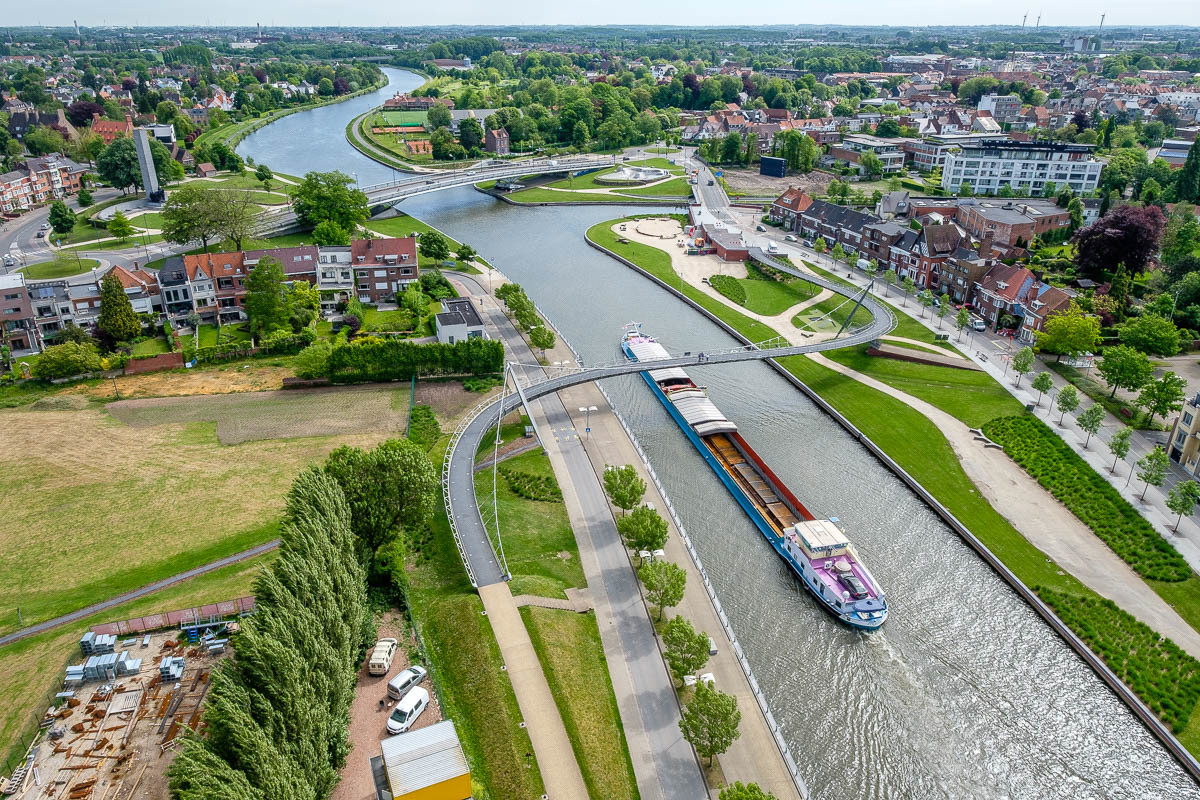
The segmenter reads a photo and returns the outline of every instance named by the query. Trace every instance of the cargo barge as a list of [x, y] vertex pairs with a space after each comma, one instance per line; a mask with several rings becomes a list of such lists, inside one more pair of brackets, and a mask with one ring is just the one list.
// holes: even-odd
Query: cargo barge
[[[640, 372], [646, 383], [781, 558], [788, 564], [823, 608], [852, 628], [877, 630], [887, 618], [886, 598], [834, 517], [820, 520], [809, 512], [740, 435], [735, 424], [728, 420], [682, 368], [673, 367]], [[621, 346], [628, 360], [644, 362], [671, 358], [667, 350], [652, 337], [640, 333], [636, 324], [627, 327]]]

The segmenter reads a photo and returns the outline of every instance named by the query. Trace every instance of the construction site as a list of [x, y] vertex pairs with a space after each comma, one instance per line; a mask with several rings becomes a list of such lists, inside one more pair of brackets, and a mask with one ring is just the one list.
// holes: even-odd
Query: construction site
[[133, 798], [168, 799], [167, 770], [186, 730], [203, 732], [202, 709], [214, 667], [232, 652], [228, 639], [237, 629], [237, 622], [214, 619], [125, 638], [107, 631], [119, 625], [99, 626], [85, 633], [79, 644], [84, 660], [67, 668], [63, 688], [41, 721], [42, 734], [32, 745], [24, 761], [7, 780], [0, 779], [0, 793], [15, 800], [129, 800]]

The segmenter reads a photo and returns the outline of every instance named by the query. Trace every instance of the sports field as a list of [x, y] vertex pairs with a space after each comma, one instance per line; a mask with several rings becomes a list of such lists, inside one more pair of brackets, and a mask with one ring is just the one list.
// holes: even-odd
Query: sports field
[[384, 124], [391, 126], [421, 126], [426, 122], [427, 116], [427, 112], [423, 111], [384, 111], [380, 113]]

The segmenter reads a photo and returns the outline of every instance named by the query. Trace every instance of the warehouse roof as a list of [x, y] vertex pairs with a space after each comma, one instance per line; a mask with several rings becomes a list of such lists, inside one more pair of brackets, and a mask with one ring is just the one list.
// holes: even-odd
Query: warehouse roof
[[467, 773], [469, 769], [452, 721], [445, 720], [428, 727], [384, 739], [381, 743], [384, 764], [392, 794], [402, 796]]

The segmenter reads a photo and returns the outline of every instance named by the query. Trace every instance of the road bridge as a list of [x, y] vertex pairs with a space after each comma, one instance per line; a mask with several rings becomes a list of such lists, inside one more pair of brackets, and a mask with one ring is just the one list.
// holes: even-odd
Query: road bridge
[[[474, 486], [475, 457], [487, 434], [504, 416], [533, 400], [569, 387], [610, 377], [673, 367], [695, 367], [751, 360], [759, 360], [833, 350], [871, 342], [892, 330], [897, 325], [893, 312], [870, 293], [870, 285], [864, 291], [837, 281], [799, 271], [756, 248], [755, 260], [802, 278], [846, 298], [846, 302], [855, 304], [847, 322], [834, 338], [796, 345], [780, 339], [720, 351], [688, 352], [676, 357], [646, 362], [621, 361], [602, 365], [561, 368], [535, 366], [525, 372], [533, 378], [540, 373], [541, 379], [521, 386], [511, 363], [505, 374], [512, 372], [517, 391], [486, 400], [470, 412], [454, 433], [444, 459], [442, 474], [443, 493], [455, 541], [473, 586], [481, 587], [509, 579], [501, 547], [498, 551], [481, 514]], [[871, 316], [869, 324], [847, 331], [850, 321], [861, 310]]]

